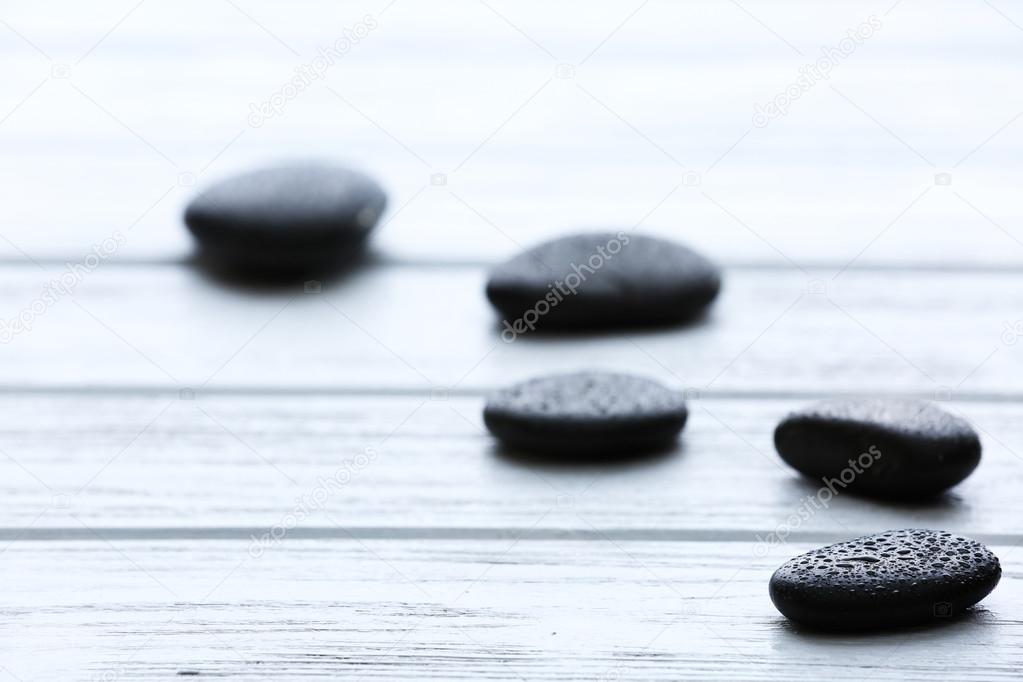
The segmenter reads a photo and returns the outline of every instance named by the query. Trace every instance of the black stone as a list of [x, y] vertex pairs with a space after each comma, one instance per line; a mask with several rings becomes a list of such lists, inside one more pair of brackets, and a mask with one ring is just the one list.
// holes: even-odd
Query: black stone
[[828, 546], [793, 558], [781, 566], [770, 579], [770, 597], [779, 611], [791, 620], [809, 627], [832, 630], [880, 629], [945, 620], [956, 617], [988, 595], [999, 582], [1001, 570], [998, 558], [978, 542], [942, 531], [913, 529], [890, 531]]
[[664, 449], [672, 445], [686, 422], [687, 410], [682, 395], [644, 378], [620, 374], [596, 372], [582, 372], [533, 379], [499, 391], [490, 396], [484, 410], [484, 421], [490, 431], [508, 446], [530, 453], [595, 457], [622, 457]]
[[965, 479], [979, 464], [981, 452], [980, 440], [969, 423], [926, 402], [899, 400], [849, 400], [823, 402], [789, 415], [776, 428], [774, 438], [777, 451], [786, 462], [801, 472], [816, 479], [827, 478], [839, 489], [888, 499], [913, 499], [936, 495]]
[[503, 328], [509, 337], [537, 329], [568, 329], [658, 325], [688, 321], [699, 315], [717, 297], [721, 284], [720, 270], [704, 257], [677, 243], [645, 236], [621, 232], [584, 234], [560, 238], [536, 246], [495, 268], [491, 274], [486, 290], [488, 298], [504, 318]]
[[386, 195], [377, 183], [366, 175], [345, 167], [309, 162], [260, 169], [223, 180], [200, 193], [188, 206], [185, 213], [186, 224], [199, 243], [203, 259], [212, 266], [245, 273], [275, 275], [327, 273], [350, 260], [359, 253], [367, 236], [377, 222], [386, 205]]

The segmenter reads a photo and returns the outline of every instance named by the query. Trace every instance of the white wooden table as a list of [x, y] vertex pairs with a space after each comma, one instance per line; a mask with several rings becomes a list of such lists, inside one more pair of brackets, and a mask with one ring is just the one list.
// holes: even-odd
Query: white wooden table
[[[184, 675], [266, 678], [669, 679], [1018, 679], [1023, 661], [1023, 461], [1023, 268], [1023, 210], [1018, 199], [1023, 138], [1023, 6], [1006, 0], [947, 2], [556, 2], [496, 0], [271, 3], [242, 0], [59, 2], [0, 8], [0, 184], [0, 319], [28, 321], [0, 347], [0, 569], [0, 679], [162, 679]], [[352, 160], [383, 179], [393, 204], [374, 240], [374, 263], [321, 290], [250, 290], [212, 281], [192, 268], [180, 212], [197, 185], [274, 158], [313, 155]], [[707, 322], [687, 329], [589, 337], [531, 337], [505, 345], [482, 292], [487, 266], [549, 235], [591, 226], [637, 229], [686, 241], [725, 265], [725, 290]], [[1003, 582], [971, 617], [941, 627], [875, 635], [821, 636], [791, 628], [767, 599], [767, 578], [784, 559], [825, 542], [898, 527], [942, 527], [988, 542], [1004, 563]], [[935, 504], [899, 507], [839, 495], [825, 512], [794, 518], [815, 487], [781, 464], [770, 443], [774, 423], [795, 405], [837, 394], [934, 398], [972, 421], [983, 436], [983, 463], [971, 478]], [[620, 465], [563, 466], [501, 454], [481, 427], [485, 392], [527, 376], [582, 367], [615, 368], [652, 376], [690, 393], [692, 416], [677, 452]], [[880, 27], [766, 126], [753, 125], [754, 104], [770, 101], [872, 14]], [[345, 35], [357, 35], [334, 65], [254, 127], [249, 106], [271, 99], [300, 68]], [[119, 243], [102, 259], [89, 254], [107, 238]], [[44, 285], [68, 274], [69, 287], [55, 294]]]

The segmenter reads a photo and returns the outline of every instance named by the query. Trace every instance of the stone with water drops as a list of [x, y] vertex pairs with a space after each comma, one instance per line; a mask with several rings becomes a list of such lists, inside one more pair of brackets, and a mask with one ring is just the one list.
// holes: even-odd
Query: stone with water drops
[[578, 457], [624, 457], [671, 447], [686, 422], [688, 412], [682, 394], [668, 389], [655, 381], [630, 375], [600, 372], [580, 372], [533, 379], [496, 392], [488, 398], [484, 411], [484, 421], [489, 430], [509, 447], [527, 452]]
[[783, 564], [772, 576], [769, 587], [770, 597], [779, 611], [791, 620], [808, 627], [832, 630], [879, 629], [945, 620], [959, 616], [990, 593], [999, 582], [1001, 570], [998, 558], [979, 542], [943, 531], [911, 529], [890, 531], [828, 546], [796, 557]]
[[936, 495], [964, 480], [979, 464], [981, 453], [980, 438], [967, 421], [924, 401], [875, 399], [871, 400], [835, 400], [822, 402], [790, 414], [776, 428], [774, 438], [777, 451], [785, 461], [799, 471], [828, 485], [835, 492], [847, 491], [889, 499], [912, 499]]
[[718, 295], [721, 285], [720, 269], [701, 255], [679, 244], [670, 241], [623, 231], [616, 233], [589, 233], [558, 238], [533, 247], [495, 268], [490, 276], [486, 290], [489, 300], [502, 316], [502, 336], [507, 341], [537, 329], [588, 329], [670, 324], [688, 321], [698, 316]]
[[200, 192], [186, 209], [185, 222], [199, 244], [204, 262], [217, 268], [249, 275], [307, 275], [328, 274], [357, 255], [386, 206], [386, 194], [372, 178], [350, 168], [320, 162], [304, 162], [259, 169], [225, 179]]

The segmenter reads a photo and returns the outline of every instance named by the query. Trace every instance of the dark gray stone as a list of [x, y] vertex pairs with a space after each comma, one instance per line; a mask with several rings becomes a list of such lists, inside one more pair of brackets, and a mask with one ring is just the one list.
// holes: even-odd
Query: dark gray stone
[[653, 381], [628, 375], [598, 372], [582, 372], [533, 379], [499, 391], [490, 396], [484, 410], [484, 423], [496, 437], [512, 448], [531, 453], [591, 457], [625, 457], [666, 448], [674, 443], [687, 418], [687, 409], [681, 394], [670, 390]]
[[536, 246], [495, 268], [491, 274], [486, 290], [488, 298], [505, 319], [502, 326], [508, 337], [538, 329], [568, 329], [655, 325], [685, 322], [698, 316], [717, 297], [721, 284], [720, 270], [704, 257], [679, 244], [664, 240], [625, 232], [583, 234], [559, 238]]
[[836, 489], [890, 499], [912, 499], [936, 495], [965, 479], [980, 462], [981, 446], [977, 434], [966, 421], [925, 402], [900, 400], [844, 400], [822, 402], [788, 416], [776, 428], [774, 439], [777, 450], [786, 462], [801, 472], [816, 479], [841, 479]]
[[881, 629], [944, 620], [956, 617], [988, 595], [999, 582], [1001, 570], [998, 558], [978, 542], [943, 531], [915, 530], [890, 531], [828, 546], [796, 557], [783, 564], [771, 577], [769, 590], [771, 599], [780, 612], [793, 621], [809, 627], [832, 630]]
[[202, 257], [211, 265], [229, 270], [268, 275], [287, 274], [303, 275], [326, 273], [349, 261], [360, 252], [366, 237], [376, 224], [386, 205], [386, 195], [377, 183], [366, 175], [344, 167], [308, 162], [260, 169], [229, 178], [211, 186], [197, 196], [186, 209], [185, 222], [199, 243]]

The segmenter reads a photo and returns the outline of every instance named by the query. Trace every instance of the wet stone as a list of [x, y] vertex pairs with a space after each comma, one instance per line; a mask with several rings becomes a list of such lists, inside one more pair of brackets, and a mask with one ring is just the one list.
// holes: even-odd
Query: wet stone
[[666, 240], [626, 232], [581, 234], [559, 238], [540, 244], [496, 267], [491, 274], [486, 289], [489, 300], [502, 316], [502, 334], [506, 341], [537, 329], [600, 329], [671, 324], [689, 321], [699, 316], [717, 296], [721, 286], [720, 269], [702, 256], [682, 245]]
[[669, 390], [657, 382], [636, 376], [599, 372], [581, 372], [533, 379], [496, 392], [488, 398], [484, 411], [484, 420], [488, 429], [508, 447], [526, 452], [576, 457], [624, 457], [668, 448], [675, 442], [686, 421], [687, 411], [682, 394]]
[[203, 190], [188, 206], [185, 213], [185, 223], [198, 242], [203, 262], [215, 268], [252, 275], [302, 275], [329, 274], [359, 254], [368, 235], [385, 209], [386, 195], [379, 185], [369, 177], [350, 168], [322, 163], [308, 162], [259, 169], [226, 179]]
[[887, 499], [917, 499], [936, 495], [964, 480], [979, 464], [981, 453], [980, 439], [968, 422], [927, 402], [900, 400], [841, 400], [822, 402], [791, 414], [777, 426], [774, 437], [776, 448], [783, 460], [802, 473], [815, 479], [829, 481], [834, 492], [848, 491]]
[[978, 542], [943, 531], [913, 529], [890, 531], [828, 546], [796, 557], [783, 564], [771, 577], [769, 589], [770, 597], [779, 611], [789, 619], [807, 627], [831, 630], [853, 630], [880, 629], [946, 620], [960, 616], [990, 593], [999, 582], [1001, 570], [998, 558]]

